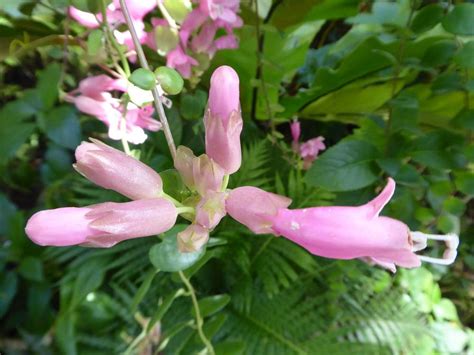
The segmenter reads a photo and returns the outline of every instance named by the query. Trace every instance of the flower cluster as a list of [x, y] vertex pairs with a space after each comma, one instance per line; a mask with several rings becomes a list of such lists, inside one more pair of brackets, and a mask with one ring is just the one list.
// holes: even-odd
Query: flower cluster
[[[78, 110], [85, 113], [96, 117], [108, 126], [108, 134], [111, 139], [118, 140], [124, 139], [133, 144], [141, 144], [148, 138], [144, 130], [157, 131], [161, 129], [161, 123], [152, 117], [154, 110], [149, 102], [152, 100], [151, 94], [147, 100], [147, 92], [140, 89], [124, 79], [114, 79], [104, 75], [99, 75], [86, 78], [81, 81], [78, 88], [65, 96], [65, 100], [74, 103]], [[121, 99], [113, 97], [111, 93], [113, 91], [127, 93], [126, 99]], [[135, 97], [139, 97], [140, 102], [135, 102], [131, 100]]]
[[[190, 225], [177, 236], [180, 252], [190, 252], [203, 248], [209, 237], [209, 232], [217, 226], [226, 213], [256, 234], [271, 234], [284, 237], [308, 250], [312, 254], [334, 259], [351, 259], [358, 258], [372, 264], [377, 264], [394, 272], [397, 266], [410, 268], [420, 266], [422, 261], [448, 264], [454, 261], [459, 238], [455, 235], [439, 236], [410, 231], [407, 225], [393, 218], [380, 216], [381, 209], [389, 202], [395, 191], [395, 183], [391, 178], [381, 193], [367, 204], [358, 207], [336, 206], [289, 209], [290, 199], [248, 185], [230, 190], [226, 188], [229, 175], [237, 171], [241, 164], [240, 136], [243, 123], [240, 110], [239, 95], [239, 78], [232, 68], [223, 65], [212, 74], [207, 111], [204, 120], [206, 153], [198, 157], [187, 147], [179, 146], [174, 164], [184, 183], [190, 191], [190, 197], [183, 201], [177, 201], [164, 193], [160, 176], [150, 168], [139, 161], [100, 142], [82, 143], [76, 150], [76, 170], [96, 184], [119, 192], [133, 201], [122, 203], [105, 203], [84, 207], [70, 207], [41, 211], [31, 217], [26, 227], [26, 233], [36, 244], [57, 246], [78, 245], [101, 247], [109, 247], [123, 240], [159, 234], [171, 228], [179, 215], [191, 221]], [[438, 259], [415, 254], [427, 246], [428, 239], [445, 241], [447, 248], [442, 258]]]
[[303, 168], [308, 169], [319, 154], [319, 152], [326, 149], [324, 142], [324, 137], [320, 136], [309, 140], [301, 144], [299, 142], [300, 137], [301, 133], [301, 126], [300, 122], [295, 120], [290, 125], [291, 133], [293, 141], [292, 142], [292, 147], [294, 151], [300, 155], [303, 160]]
[[[242, 27], [243, 22], [237, 14], [240, 4], [240, 0], [200, 0], [198, 5], [195, 9], [187, 8], [188, 14], [182, 19], [176, 19], [171, 16], [162, 0], [144, 0], [136, 1], [126, 0], [138, 38], [141, 44], [145, 44], [167, 58], [167, 66], [174, 68], [185, 78], [190, 78], [192, 74], [192, 67], [207, 63], [218, 50], [238, 48], [237, 38], [233, 33], [234, 28]], [[135, 50], [129, 30], [122, 32], [116, 29], [125, 22], [118, 0], [113, 0], [106, 9], [106, 18], [108, 26], [112, 27], [114, 35], [118, 43], [126, 46], [131, 51]], [[97, 28], [104, 19], [101, 13], [94, 14], [70, 7], [69, 12], [70, 16], [82, 25], [88, 28]], [[152, 29], [147, 31], [144, 19], [146, 15], [154, 10], [158, 6], [165, 18], [151, 18]], [[217, 32], [222, 29], [226, 33], [222, 35]], [[129, 56], [133, 61], [135, 57], [132, 52]]]

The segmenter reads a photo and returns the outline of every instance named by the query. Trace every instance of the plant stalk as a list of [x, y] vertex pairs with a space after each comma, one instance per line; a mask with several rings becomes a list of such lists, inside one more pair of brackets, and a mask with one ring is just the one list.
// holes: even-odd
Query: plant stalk
[[[175, 159], [176, 155], [176, 148], [170, 129], [166, 116], [163, 105], [161, 101], [160, 95], [158, 90], [159, 84], [151, 90], [154, 100], [154, 106], [158, 114], [172, 158]], [[125, 0], [120, 0], [120, 5], [128, 27], [130, 31], [137, 55], [141, 66], [145, 69], [150, 70], [149, 66], [136, 32], [133, 23], [127, 6]]]

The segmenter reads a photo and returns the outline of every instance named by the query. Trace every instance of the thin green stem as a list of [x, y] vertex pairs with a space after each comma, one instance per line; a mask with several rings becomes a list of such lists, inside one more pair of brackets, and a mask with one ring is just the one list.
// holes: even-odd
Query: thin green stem
[[166, 8], [163, 3], [162, 0], [157, 0], [157, 5], [163, 16], [168, 23], [171, 28], [178, 30], [179, 28], [179, 27]]
[[101, 2], [102, 24], [104, 27], [107, 38], [110, 43], [119, 56], [124, 71], [128, 78], [131, 73], [129, 64], [121, 47], [117, 42], [113, 33], [109, 26], [107, 20], [106, 5], [105, 0], [101, 0]]
[[215, 355], [214, 349], [211, 343], [207, 338], [204, 333], [203, 328], [203, 320], [201, 315], [199, 306], [194, 289], [188, 278], [186, 277], [182, 271], [179, 271], [179, 275], [182, 281], [188, 290], [189, 293], [192, 300], [193, 305], [195, 312], [196, 317], [197, 329], [199, 336], [206, 347], [208, 354]]
[[169, 200], [177, 207], [185, 207], [184, 205], [177, 200], [171, 196], [167, 194], [164, 192], [162, 192], [162, 197], [163, 197]]
[[[158, 83], [151, 91], [154, 99], [154, 107], [158, 114], [172, 158], [175, 159], [176, 155], [176, 147], [172, 135], [168, 122], [160, 96], [159, 87], [161, 91], [161, 88]], [[120, 0], [121, 9], [127, 23], [128, 28], [129, 28], [138, 58], [141, 66], [145, 69], [150, 70], [149, 66], [136, 32], [125, 0]]]
[[178, 214], [190, 213], [193, 214], [195, 213], [195, 209], [192, 207], [179, 207], [175, 210], [177, 210]]

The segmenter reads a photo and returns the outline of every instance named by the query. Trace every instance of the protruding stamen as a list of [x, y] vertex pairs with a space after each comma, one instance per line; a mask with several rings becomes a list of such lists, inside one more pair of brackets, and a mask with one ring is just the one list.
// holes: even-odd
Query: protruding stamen
[[416, 231], [418, 232], [411, 232], [410, 234], [412, 239], [414, 243], [412, 250], [415, 252], [424, 249], [427, 245], [427, 240], [444, 241], [447, 248], [444, 253], [442, 258], [438, 258], [420, 255], [417, 255], [421, 261], [436, 264], [445, 265], [449, 265], [453, 263], [457, 255], [457, 251], [456, 250], [459, 244], [459, 237], [453, 233], [445, 235], [433, 234], [428, 234]]

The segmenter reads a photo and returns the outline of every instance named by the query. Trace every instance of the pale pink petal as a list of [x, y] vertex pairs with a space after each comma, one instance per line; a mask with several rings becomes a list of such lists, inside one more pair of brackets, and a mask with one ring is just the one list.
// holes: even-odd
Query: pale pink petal
[[27, 236], [36, 244], [44, 246], [66, 246], [79, 244], [85, 242], [88, 237], [101, 234], [88, 226], [91, 220], [85, 216], [92, 210], [88, 207], [79, 208], [69, 207], [55, 209], [41, 211], [36, 213], [29, 219], [25, 229]]
[[96, 15], [91, 13], [82, 11], [74, 7], [70, 6], [68, 10], [69, 10], [69, 14], [72, 18], [85, 27], [90, 28], [98, 28], [100, 24], [97, 20], [98, 17], [100, 22], [101, 20], [101, 15], [99, 14]]
[[76, 161], [75, 168], [84, 176], [96, 184], [108, 189], [114, 190], [132, 199], [141, 199], [152, 198], [160, 196], [162, 192], [162, 182], [160, 176], [151, 168], [134, 158], [127, 155], [120, 151], [93, 139], [93, 143], [83, 142], [76, 150]]
[[289, 206], [291, 202], [290, 198], [267, 192], [258, 188], [249, 186], [245, 186], [231, 190], [226, 201], [226, 209], [228, 214], [233, 218], [246, 226], [256, 234], [274, 234], [275, 232], [272, 226], [273, 217], [277, 215], [279, 209], [285, 208]]

